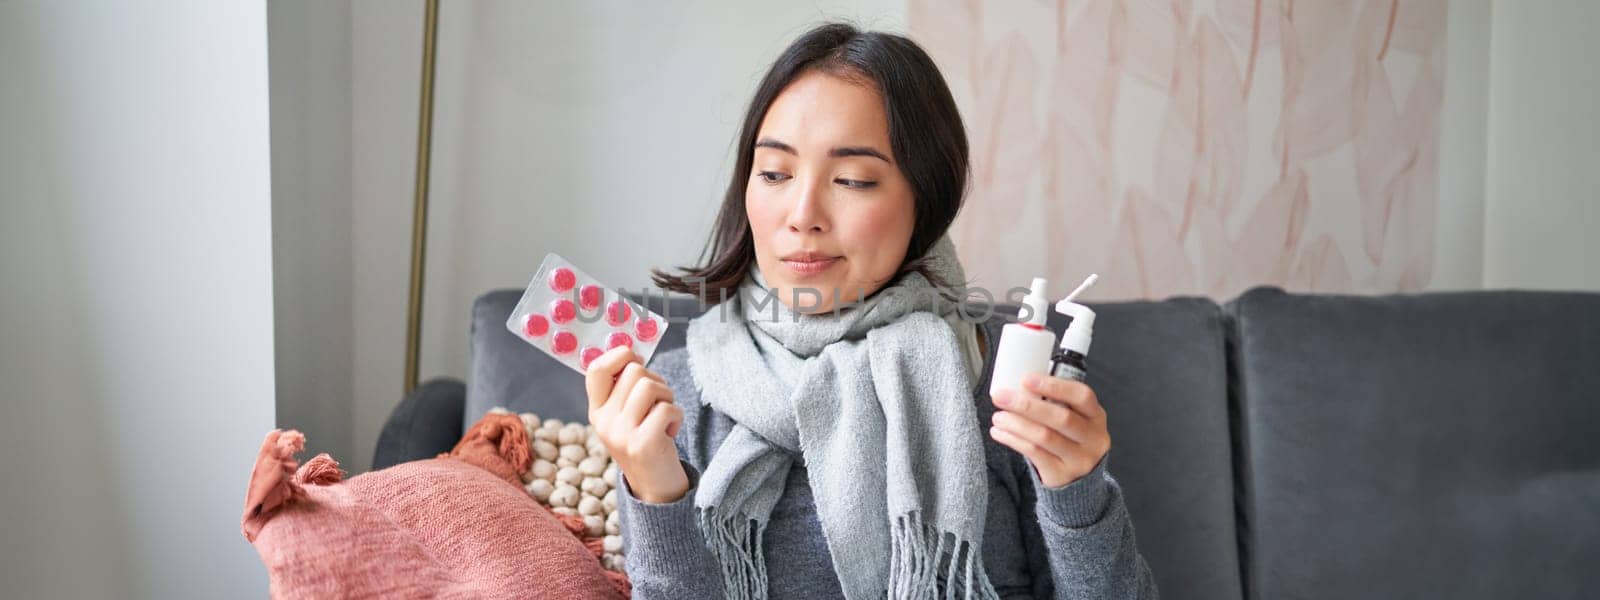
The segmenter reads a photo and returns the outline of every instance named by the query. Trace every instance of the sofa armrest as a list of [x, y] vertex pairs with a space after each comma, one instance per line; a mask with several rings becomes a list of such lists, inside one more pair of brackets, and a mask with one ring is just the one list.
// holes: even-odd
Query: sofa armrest
[[414, 460], [432, 458], [441, 453], [450, 451], [462, 436], [462, 424], [466, 392], [465, 384], [459, 380], [448, 378], [436, 378], [423, 383], [402, 399], [392, 412], [381, 433], [375, 451], [372, 468], [376, 470]]

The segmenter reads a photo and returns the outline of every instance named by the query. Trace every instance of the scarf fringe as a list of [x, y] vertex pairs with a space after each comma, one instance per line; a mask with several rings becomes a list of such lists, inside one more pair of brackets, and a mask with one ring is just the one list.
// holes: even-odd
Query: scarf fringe
[[923, 522], [919, 511], [897, 516], [891, 528], [891, 556], [888, 598], [927, 598], [998, 599], [997, 594], [989, 581], [974, 541], [961, 539], [954, 533], [940, 531]]
[[[998, 600], [973, 541], [960, 539], [953, 533], [940, 531], [923, 523], [919, 512], [912, 512], [896, 518], [891, 528], [891, 553], [888, 598], [960, 598], [966, 600]], [[764, 525], [740, 514], [727, 519], [715, 519], [710, 510], [700, 510], [698, 516], [710, 550], [721, 568], [725, 598], [732, 600], [757, 600], [766, 598], [769, 584], [762, 545]]]
[[726, 519], [715, 519], [711, 510], [700, 510], [699, 515], [700, 524], [707, 541], [707, 545], [720, 566], [724, 585], [724, 597], [730, 600], [755, 600], [767, 598], [768, 582], [763, 548], [764, 526], [756, 520], [736, 514]]

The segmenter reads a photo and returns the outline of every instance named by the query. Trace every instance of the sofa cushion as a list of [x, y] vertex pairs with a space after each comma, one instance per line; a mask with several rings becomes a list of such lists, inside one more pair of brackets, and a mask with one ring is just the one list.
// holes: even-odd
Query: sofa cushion
[[[1203, 298], [1180, 298], [1163, 301], [1091, 304], [1098, 314], [1088, 359], [1088, 382], [1107, 411], [1113, 446], [1106, 466], [1126, 492], [1125, 499], [1134, 523], [1139, 547], [1165, 597], [1215, 599], [1242, 599], [1236, 530], [1226, 377], [1225, 318], [1219, 306]], [[1052, 313], [1050, 328], [1062, 332], [1065, 317]]]
[[626, 599], [632, 589], [623, 573], [603, 569], [598, 559], [600, 538], [584, 535], [582, 519], [554, 514], [524, 491], [519, 476], [531, 462], [528, 436], [521, 420], [511, 415], [492, 415], [466, 436], [448, 456], [410, 462], [344, 479], [337, 462], [324, 453], [301, 465], [293, 457], [304, 448], [304, 437], [295, 431], [271, 431], [260, 449], [248, 488], [241, 530], [260, 555], [270, 579], [269, 595], [276, 599], [322, 599], [327, 598]]
[[1374, 297], [1293, 295], [1274, 289], [1256, 289], [1228, 305], [1236, 324], [1232, 346], [1241, 451], [1248, 462], [1244, 491], [1247, 585], [1251, 598], [1444, 597], [1452, 598], [1579, 597], [1600, 585], [1600, 477], [1600, 293], [1464, 292]]

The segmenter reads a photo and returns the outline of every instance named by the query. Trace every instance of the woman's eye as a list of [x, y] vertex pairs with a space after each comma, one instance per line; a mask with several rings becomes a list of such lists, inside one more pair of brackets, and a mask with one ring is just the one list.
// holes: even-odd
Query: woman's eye
[[878, 182], [872, 181], [866, 181], [846, 179], [841, 178], [834, 181], [848, 188], [853, 189], [862, 190], [869, 189], [876, 186]]
[[782, 173], [769, 171], [762, 171], [757, 174], [764, 182], [771, 184], [776, 184], [788, 179], [788, 175]]

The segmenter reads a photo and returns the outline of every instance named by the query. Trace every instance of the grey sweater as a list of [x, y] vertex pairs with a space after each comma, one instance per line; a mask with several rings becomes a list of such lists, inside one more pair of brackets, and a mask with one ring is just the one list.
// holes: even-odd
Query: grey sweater
[[[1136, 547], [1135, 534], [1118, 485], [1101, 462], [1089, 475], [1059, 488], [1045, 487], [1025, 457], [993, 440], [986, 432], [995, 409], [988, 397], [988, 368], [974, 390], [977, 423], [984, 439], [989, 493], [983, 559], [989, 578], [1002, 598], [1045, 598], [1146, 599], [1158, 597], [1151, 573]], [[684, 497], [671, 503], [644, 503], [628, 490], [625, 472], [619, 479], [618, 498], [627, 574], [632, 583], [634, 600], [723, 598], [721, 570], [702, 539], [693, 502], [699, 475], [735, 422], [703, 402], [689, 370], [686, 349], [677, 349], [656, 356], [649, 366], [667, 381], [686, 416], [675, 441], [691, 487]], [[797, 462], [764, 532], [764, 547], [772, 600], [843, 598], [818, 518], [803, 462]], [[998, 332], [989, 332], [986, 356], [992, 356]]]

